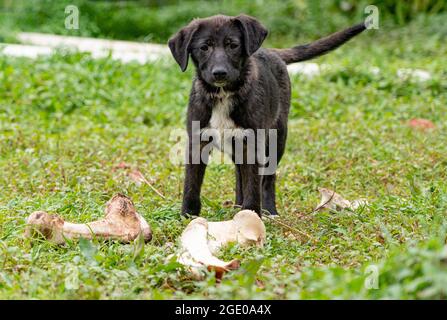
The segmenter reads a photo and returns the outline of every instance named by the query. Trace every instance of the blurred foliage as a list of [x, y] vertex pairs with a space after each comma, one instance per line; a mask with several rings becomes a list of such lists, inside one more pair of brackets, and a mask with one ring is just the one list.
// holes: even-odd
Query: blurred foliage
[[428, 14], [434, 14], [442, 12], [447, 10], [447, 1], [443, 0], [377, 0], [373, 3], [380, 8], [381, 13], [384, 13], [386, 17], [390, 18], [400, 25], [402, 25], [411, 20], [421, 13]]
[[[318, 37], [360, 20], [365, 16], [364, 9], [370, 2], [363, 0], [359, 1], [337, 0], [287, 0], [283, 1], [269, 0], [221, 0], [207, 1], [199, 0], [177, 1], [172, 0], [106, 1], [78, 0], [0, 0], [0, 32], [5, 38], [5, 29], [9, 31], [36, 31], [63, 34], [146, 41], [165, 43], [170, 36], [193, 18], [210, 16], [219, 13], [233, 15], [244, 13], [258, 17], [271, 30], [270, 37], [274, 42], [278, 40]], [[393, 23], [403, 24], [421, 14], [436, 13], [447, 10], [447, 2], [443, 0], [378, 0], [373, 3], [379, 7], [382, 21]], [[76, 5], [80, 11], [80, 30], [66, 30], [64, 24], [66, 15], [64, 10], [67, 5]]]

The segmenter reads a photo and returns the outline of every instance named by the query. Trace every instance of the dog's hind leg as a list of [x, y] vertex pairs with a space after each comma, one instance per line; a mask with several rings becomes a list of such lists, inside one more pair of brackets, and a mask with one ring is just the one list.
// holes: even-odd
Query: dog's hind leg
[[272, 215], [277, 215], [275, 194], [275, 190], [276, 174], [272, 174], [274, 175], [267, 175], [263, 176], [262, 181], [262, 209], [267, 211]]
[[235, 204], [238, 206], [242, 206], [243, 202], [243, 195], [242, 178], [240, 165], [236, 164], [235, 166], [236, 178], [236, 195]]
[[240, 164], [242, 180], [243, 200], [242, 209], [245, 210], [246, 209], [254, 211], [261, 217], [261, 182], [262, 176], [258, 174], [258, 164]]
[[[276, 196], [275, 192], [276, 178], [276, 173], [269, 175], [264, 175], [262, 178], [262, 209], [268, 211], [272, 215], [278, 215], [276, 207]], [[278, 123], [278, 131], [276, 151], [277, 152], [276, 165], [278, 165], [284, 153], [285, 149], [287, 134], [287, 124], [282, 123]], [[270, 155], [269, 144], [267, 148]]]

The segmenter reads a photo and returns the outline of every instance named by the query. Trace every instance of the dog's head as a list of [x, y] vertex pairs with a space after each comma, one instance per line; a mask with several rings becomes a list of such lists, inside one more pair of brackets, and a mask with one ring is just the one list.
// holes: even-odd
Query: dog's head
[[249, 57], [260, 48], [267, 34], [266, 28], [258, 21], [254, 18], [244, 15], [233, 17], [219, 15], [203, 19], [198, 19], [194, 20], [188, 25], [179, 31], [169, 40], [168, 44], [173, 56], [184, 72], [187, 67], [190, 55], [197, 70], [198, 76], [208, 84], [215, 87], [223, 87], [228, 86], [239, 80]]

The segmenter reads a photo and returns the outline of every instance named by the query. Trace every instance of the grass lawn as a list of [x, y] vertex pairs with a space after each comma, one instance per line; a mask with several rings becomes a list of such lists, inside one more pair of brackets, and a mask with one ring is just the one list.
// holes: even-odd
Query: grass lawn
[[[179, 215], [184, 168], [168, 161], [170, 151], [175, 142], [169, 139], [172, 130], [183, 129], [192, 71], [182, 74], [172, 58], [156, 65], [120, 64], [109, 59], [95, 60], [84, 54], [61, 54], [36, 60], [0, 57], [0, 298], [76, 299], [249, 298], [447, 298], [447, 253], [445, 249], [447, 205], [447, 71], [446, 31], [435, 20], [428, 27], [415, 24], [401, 30], [381, 30], [361, 36], [337, 51], [315, 61], [325, 66], [321, 75], [310, 78], [292, 76], [293, 93], [287, 151], [279, 166], [277, 197], [282, 222], [313, 237], [294, 237], [288, 229], [266, 220], [268, 237], [265, 249], [230, 247], [223, 249], [221, 257], [242, 259], [242, 268], [227, 275], [217, 286], [211, 273], [205, 281], [193, 282], [169, 256], [174, 252], [178, 237], [189, 221]], [[123, 245], [112, 242], [83, 241], [60, 247], [43, 242], [32, 243], [22, 238], [25, 218], [36, 209], [59, 213], [67, 220], [85, 222], [102, 217], [105, 202], [118, 191], [129, 195], [153, 229], [154, 239], [140, 251], [135, 244]], [[234, 197], [234, 174], [232, 165], [210, 165], [203, 188], [203, 216], [211, 220], [230, 219], [237, 210], [221, 205]], [[367, 198], [371, 206], [356, 212], [319, 212], [308, 214], [319, 202], [317, 187], [332, 188], [349, 199]], [[122, 161], [138, 168], [166, 198], [161, 198], [145, 185], [138, 186], [121, 171], [112, 169]], [[397, 78], [396, 73], [399, 68], [418, 68], [431, 72], [432, 78], [425, 82]], [[416, 130], [406, 125], [411, 118], [429, 118], [437, 127], [431, 130]], [[378, 270], [378, 289], [368, 289], [364, 283]]]

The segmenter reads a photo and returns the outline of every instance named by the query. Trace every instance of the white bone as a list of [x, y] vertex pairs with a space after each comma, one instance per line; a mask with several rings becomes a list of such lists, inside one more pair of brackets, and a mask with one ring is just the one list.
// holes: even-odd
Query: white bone
[[201, 279], [202, 275], [200, 268], [206, 267], [207, 269], [216, 271], [216, 278], [220, 279], [225, 272], [239, 267], [239, 261], [235, 260], [228, 262], [222, 261], [213, 255], [223, 246], [231, 242], [236, 242], [243, 246], [253, 245], [252, 244], [262, 247], [265, 241], [266, 236], [265, 227], [262, 221], [255, 212], [248, 210], [244, 210], [237, 213], [232, 220], [219, 222], [209, 222], [203, 218], [197, 218], [190, 222], [182, 234], [181, 239], [181, 252], [178, 258], [178, 262], [186, 266], [196, 278]]
[[321, 199], [320, 204], [315, 209], [321, 209], [326, 208], [332, 210], [339, 210], [348, 209], [355, 210], [360, 207], [368, 205], [368, 203], [366, 200], [360, 199], [352, 201], [347, 200], [337, 193], [329, 189], [325, 188], [317, 188], [321, 195]]
[[78, 239], [81, 237], [89, 239], [95, 238], [110, 239], [114, 239], [126, 243], [133, 241], [141, 234], [145, 241], [151, 241], [152, 235], [150, 227], [144, 218], [136, 212], [134, 205], [128, 197], [119, 194], [116, 195], [107, 203], [104, 218], [100, 220], [85, 224], [77, 224], [64, 221], [60, 216], [41, 211], [34, 212], [26, 219], [27, 227], [25, 232], [25, 236], [32, 237], [38, 233], [42, 234], [46, 239], [57, 244], [62, 244], [66, 242], [66, 239]]

